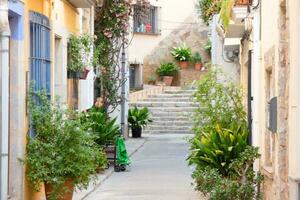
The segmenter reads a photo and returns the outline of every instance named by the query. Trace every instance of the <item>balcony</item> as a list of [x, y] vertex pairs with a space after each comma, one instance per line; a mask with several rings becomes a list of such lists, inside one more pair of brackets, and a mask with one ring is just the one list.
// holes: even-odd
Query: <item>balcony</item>
[[68, 0], [68, 2], [74, 6], [76, 8], [89, 8], [94, 5], [96, 4], [97, 0]]

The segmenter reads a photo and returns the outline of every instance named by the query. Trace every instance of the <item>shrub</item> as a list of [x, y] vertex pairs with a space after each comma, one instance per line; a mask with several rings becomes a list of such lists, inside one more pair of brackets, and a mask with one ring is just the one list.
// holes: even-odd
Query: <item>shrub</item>
[[195, 136], [191, 140], [190, 155], [188, 159], [190, 165], [195, 165], [195, 171], [192, 173], [196, 183], [196, 189], [209, 196], [210, 200], [245, 200], [260, 199], [260, 194], [256, 191], [256, 187], [260, 185], [262, 178], [259, 173], [257, 176], [252, 167], [254, 162], [259, 156], [258, 149], [247, 145], [248, 128], [246, 118], [246, 113], [243, 104], [243, 97], [241, 89], [228, 80], [220, 71], [211, 69], [207, 75], [199, 82], [195, 97], [200, 106], [195, 112], [194, 123]]
[[182, 44], [181, 46], [177, 47], [173, 47], [173, 51], [172, 49], [171, 54], [175, 59], [175, 60], [180, 61], [190, 61], [192, 57], [192, 54], [191, 49], [186, 46], [186, 44]]
[[95, 144], [93, 137], [82, 129], [77, 112], [70, 112], [62, 107], [60, 102], [57, 100], [53, 102], [49, 99], [45, 92], [41, 92], [36, 95], [31, 92], [29, 100], [29, 105], [32, 128], [35, 135], [32, 137], [28, 137], [28, 143], [26, 149], [26, 155], [23, 161], [27, 168], [26, 175], [35, 190], [38, 191], [42, 183], [52, 184], [54, 189], [49, 198], [56, 199], [66, 190], [63, 186], [65, 181], [72, 179], [77, 187], [82, 188], [86, 188], [91, 180], [95, 178], [96, 170], [99, 166], [103, 167], [106, 162], [106, 158], [101, 148]]
[[156, 73], [160, 76], [173, 76], [177, 73], [178, 73], [179, 70], [178, 67], [177, 67], [172, 63], [164, 63], [162, 64], [161, 64], [159, 68], [156, 71]]
[[204, 48], [207, 53], [210, 54], [211, 54], [212, 44], [211, 40], [209, 39], [208, 39]]
[[120, 134], [120, 128], [116, 123], [116, 118], [114, 119], [109, 119], [109, 117], [105, 110], [101, 108], [93, 107], [87, 113], [83, 113], [81, 118], [81, 122], [84, 126], [84, 129], [92, 133], [94, 137], [96, 143], [101, 146], [106, 146], [106, 145], [114, 143], [116, 139]]

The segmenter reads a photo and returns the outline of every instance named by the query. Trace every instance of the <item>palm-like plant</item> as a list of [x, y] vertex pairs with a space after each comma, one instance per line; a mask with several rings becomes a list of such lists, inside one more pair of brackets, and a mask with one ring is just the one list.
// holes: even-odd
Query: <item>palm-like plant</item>
[[116, 125], [116, 118], [114, 119], [109, 119], [108, 115], [107, 114], [103, 109], [94, 107], [88, 113], [84, 114], [82, 120], [86, 130], [91, 131], [95, 138], [95, 141], [98, 145], [103, 146], [113, 143], [120, 133], [120, 129], [118, 125]]
[[153, 121], [150, 118], [150, 113], [147, 107], [141, 108], [143, 109], [138, 109], [136, 106], [128, 111], [128, 121], [129, 125], [133, 128], [143, 128], [149, 123]]
[[189, 164], [195, 164], [201, 168], [209, 167], [216, 168], [222, 175], [227, 176], [230, 172], [229, 166], [232, 161], [233, 160], [238, 158], [240, 154], [244, 151], [247, 146], [247, 140], [248, 130], [246, 122], [244, 123], [232, 123], [230, 128], [224, 128], [217, 124], [216, 127], [195, 137], [192, 142], [192, 152], [189, 158]]

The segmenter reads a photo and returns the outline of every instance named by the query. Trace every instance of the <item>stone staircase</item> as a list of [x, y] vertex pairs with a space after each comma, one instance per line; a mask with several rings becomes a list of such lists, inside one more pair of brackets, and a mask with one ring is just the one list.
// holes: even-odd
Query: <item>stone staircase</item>
[[140, 108], [144, 107], [148, 107], [151, 113], [151, 118], [153, 122], [147, 126], [143, 132], [153, 134], [191, 134], [192, 122], [191, 118], [194, 110], [198, 107], [197, 104], [193, 102], [193, 96], [194, 90], [185, 90], [177, 89], [175, 90], [166, 90], [160, 94], [151, 95], [146, 99], [130, 104], [131, 108], [132, 107], [136, 106]]

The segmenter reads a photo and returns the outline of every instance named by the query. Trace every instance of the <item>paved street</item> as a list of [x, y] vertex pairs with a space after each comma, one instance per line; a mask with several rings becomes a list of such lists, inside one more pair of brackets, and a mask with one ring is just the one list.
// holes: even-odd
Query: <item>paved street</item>
[[192, 170], [186, 165], [186, 159], [188, 151], [188, 146], [183, 135], [171, 135], [152, 135], [148, 136], [147, 140], [143, 147], [138, 150], [132, 157], [132, 164], [127, 172], [119, 173], [115, 173], [86, 198], [86, 200], [194, 200], [198, 200], [202, 199], [193, 189], [191, 185], [192, 180], [190, 175]]

